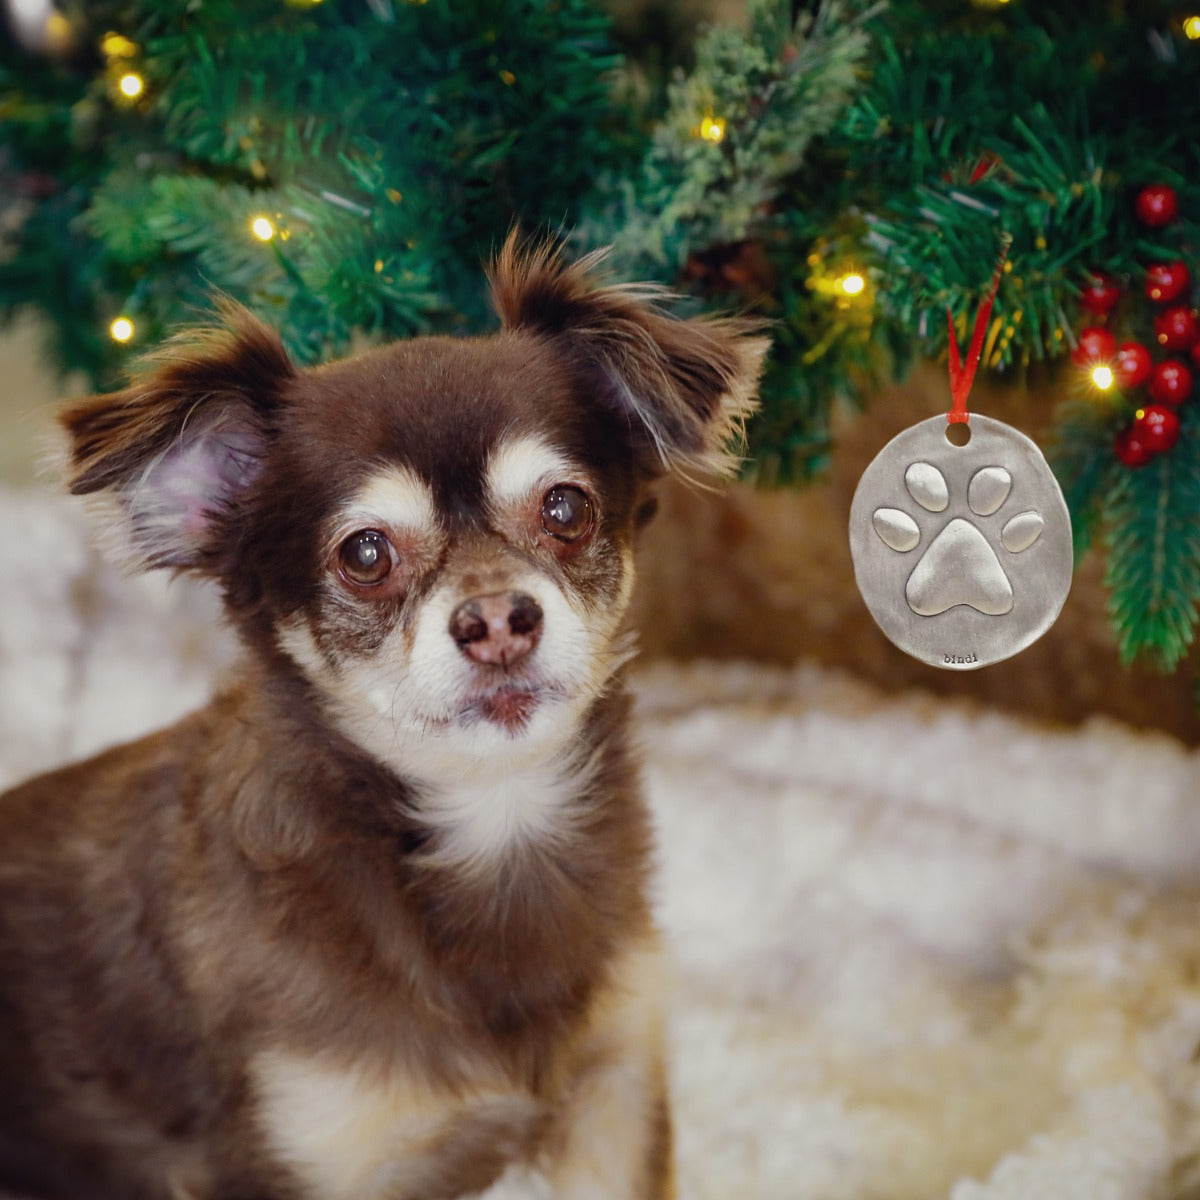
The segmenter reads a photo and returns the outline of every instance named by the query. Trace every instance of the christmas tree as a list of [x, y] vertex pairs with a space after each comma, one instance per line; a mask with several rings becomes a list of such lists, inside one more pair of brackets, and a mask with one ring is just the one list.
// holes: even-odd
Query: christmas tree
[[761, 414], [750, 427], [747, 473], [764, 484], [803, 483], [828, 461], [833, 408], [862, 403], [917, 358], [945, 358], [949, 313], [963, 341], [1003, 240], [1010, 246], [983, 349], [984, 368], [1051, 381], [1063, 398], [1050, 451], [1073, 515], [1077, 553], [1103, 553], [1121, 654], [1174, 669], [1188, 653], [1200, 599], [1200, 419], [1190, 393], [1200, 358], [1194, 287], [1200, 196], [1196, 186], [1200, 15], [1171, 3], [1049, 5], [1028, 0], [831, 0], [818, 7], [759, 0], [745, 25], [703, 32], [686, 67], [663, 81], [621, 53], [610, 18], [584, 0], [370, 0], [217, 0], [187, 7], [162, 0], [114, 0], [58, 9], [28, 0], [7, 12], [14, 37], [0, 54], [0, 314], [33, 305], [52, 319], [55, 361], [110, 385], [129, 356], [202, 311], [219, 290], [249, 305], [280, 329], [292, 354], [307, 363], [344, 351], [355, 339], [486, 328], [488, 319], [477, 268], [512, 226], [557, 232], [581, 251], [608, 243], [614, 273], [672, 286], [689, 306], [757, 311], [773, 321], [774, 347]]

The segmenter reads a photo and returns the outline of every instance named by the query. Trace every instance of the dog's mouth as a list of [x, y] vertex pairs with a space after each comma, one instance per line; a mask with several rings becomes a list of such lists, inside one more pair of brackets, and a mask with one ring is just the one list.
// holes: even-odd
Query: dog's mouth
[[514, 736], [524, 730], [544, 697], [543, 689], [526, 686], [504, 686], [472, 698], [460, 712], [460, 721], [469, 725], [484, 721], [495, 724]]
[[456, 723], [463, 726], [491, 723], [514, 737], [524, 731], [539, 708], [553, 699], [565, 695], [562, 688], [549, 681], [527, 678], [523, 679], [509, 679], [491, 686], [478, 686], [470, 691], [455, 715]]

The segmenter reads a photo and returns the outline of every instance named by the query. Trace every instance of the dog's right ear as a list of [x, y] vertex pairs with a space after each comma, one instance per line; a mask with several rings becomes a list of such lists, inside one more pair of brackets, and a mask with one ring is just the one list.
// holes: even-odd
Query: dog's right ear
[[493, 303], [506, 329], [530, 331], [555, 340], [589, 379], [595, 397], [626, 421], [638, 463], [650, 478], [671, 470], [693, 480], [733, 475], [739, 464], [737, 452], [745, 419], [757, 408], [757, 387], [768, 345], [761, 322], [740, 317], [676, 319], [658, 305], [669, 294], [649, 284], [614, 285], [603, 282], [598, 271], [605, 252], [597, 252], [568, 263], [563, 246], [554, 242], [523, 244], [514, 231], [498, 254], [490, 270]]
[[241, 497], [256, 478], [268, 448], [284, 388], [296, 373], [277, 334], [238, 304], [221, 301], [219, 326], [182, 333], [144, 360], [127, 388], [115, 393], [90, 397], [67, 408], [58, 418], [70, 438], [68, 484], [73, 494], [110, 493], [122, 509], [128, 544], [141, 565], [205, 569], [214, 563], [225, 527]]

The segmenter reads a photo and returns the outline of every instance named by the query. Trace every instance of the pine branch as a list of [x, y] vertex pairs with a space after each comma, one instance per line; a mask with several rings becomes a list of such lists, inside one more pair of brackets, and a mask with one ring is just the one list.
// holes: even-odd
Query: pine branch
[[603, 241], [612, 230], [614, 265], [624, 273], [676, 282], [688, 255], [736, 243], [761, 233], [788, 178], [803, 166], [809, 146], [832, 129], [859, 85], [859, 73], [870, 44], [859, 6], [846, 0], [828, 0], [813, 17], [795, 18], [790, 0], [760, 0], [754, 7], [751, 33], [718, 26], [699, 41], [695, 69], [668, 88], [668, 105], [635, 181], [612, 185], [616, 198], [604, 213], [583, 224], [578, 235], [583, 243]]
[[1105, 581], [1110, 593], [1109, 611], [1118, 636], [1120, 657], [1127, 664], [1144, 655], [1164, 671], [1173, 670], [1187, 653], [1193, 639], [1200, 597], [1200, 416], [1193, 407], [1183, 409], [1181, 438], [1172, 451], [1161, 455], [1145, 466], [1115, 472], [1112, 486], [1103, 503], [1104, 541], [1108, 557]]
[[1075, 562], [1079, 562], [1093, 545], [1102, 519], [1106, 497], [1110, 496], [1124, 470], [1113, 452], [1113, 443], [1120, 419], [1108, 406], [1100, 405], [1093, 399], [1072, 399], [1060, 407], [1046, 454], [1061, 488], [1071, 517]]
[[[597, 173], [625, 160], [633, 140], [621, 129], [610, 91], [617, 58], [607, 38], [608, 19], [584, 0], [526, 0], [518, 13], [500, 0], [430, 0], [422, 4], [291, 7], [274, 0], [218, 0], [185, 7], [165, 0], [99, 1], [80, 13], [96, 25], [80, 37], [95, 45], [106, 30], [118, 30], [137, 45], [136, 67], [148, 85], [136, 107], [113, 100], [111, 70], [80, 79], [0, 47], [0, 86], [29, 86], [29, 97], [3, 109], [19, 119], [0, 128], [0, 173], [42, 173], [88, 215], [56, 229], [21, 212], [21, 262], [0, 253], [0, 307], [39, 300], [61, 328], [62, 365], [102, 375], [115, 355], [103, 332], [119, 312], [134, 318], [142, 346], [194, 313], [205, 289], [226, 291], [280, 322], [289, 345], [307, 360], [345, 349], [353, 333], [407, 335], [423, 327], [479, 328], [490, 319], [478, 266], [516, 221], [531, 229], [559, 226], [594, 187]], [[30, 285], [32, 261], [70, 263], [71, 302], [46, 284]], [[280, 225], [280, 240], [265, 246], [248, 233], [254, 215]]]

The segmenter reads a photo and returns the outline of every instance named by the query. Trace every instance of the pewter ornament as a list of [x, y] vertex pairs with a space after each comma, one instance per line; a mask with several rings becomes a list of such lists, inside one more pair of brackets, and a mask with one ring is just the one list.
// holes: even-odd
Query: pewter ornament
[[959, 446], [947, 439], [948, 420], [940, 415], [905, 430], [885, 446], [862, 475], [851, 506], [850, 543], [857, 584], [872, 616], [889, 639], [912, 656], [931, 665], [957, 670], [973, 669], [1006, 659], [1030, 645], [1055, 623], [1069, 592], [1074, 567], [1070, 517], [1058, 483], [1037, 445], [1013, 427], [987, 417], [971, 415], [969, 442]]

